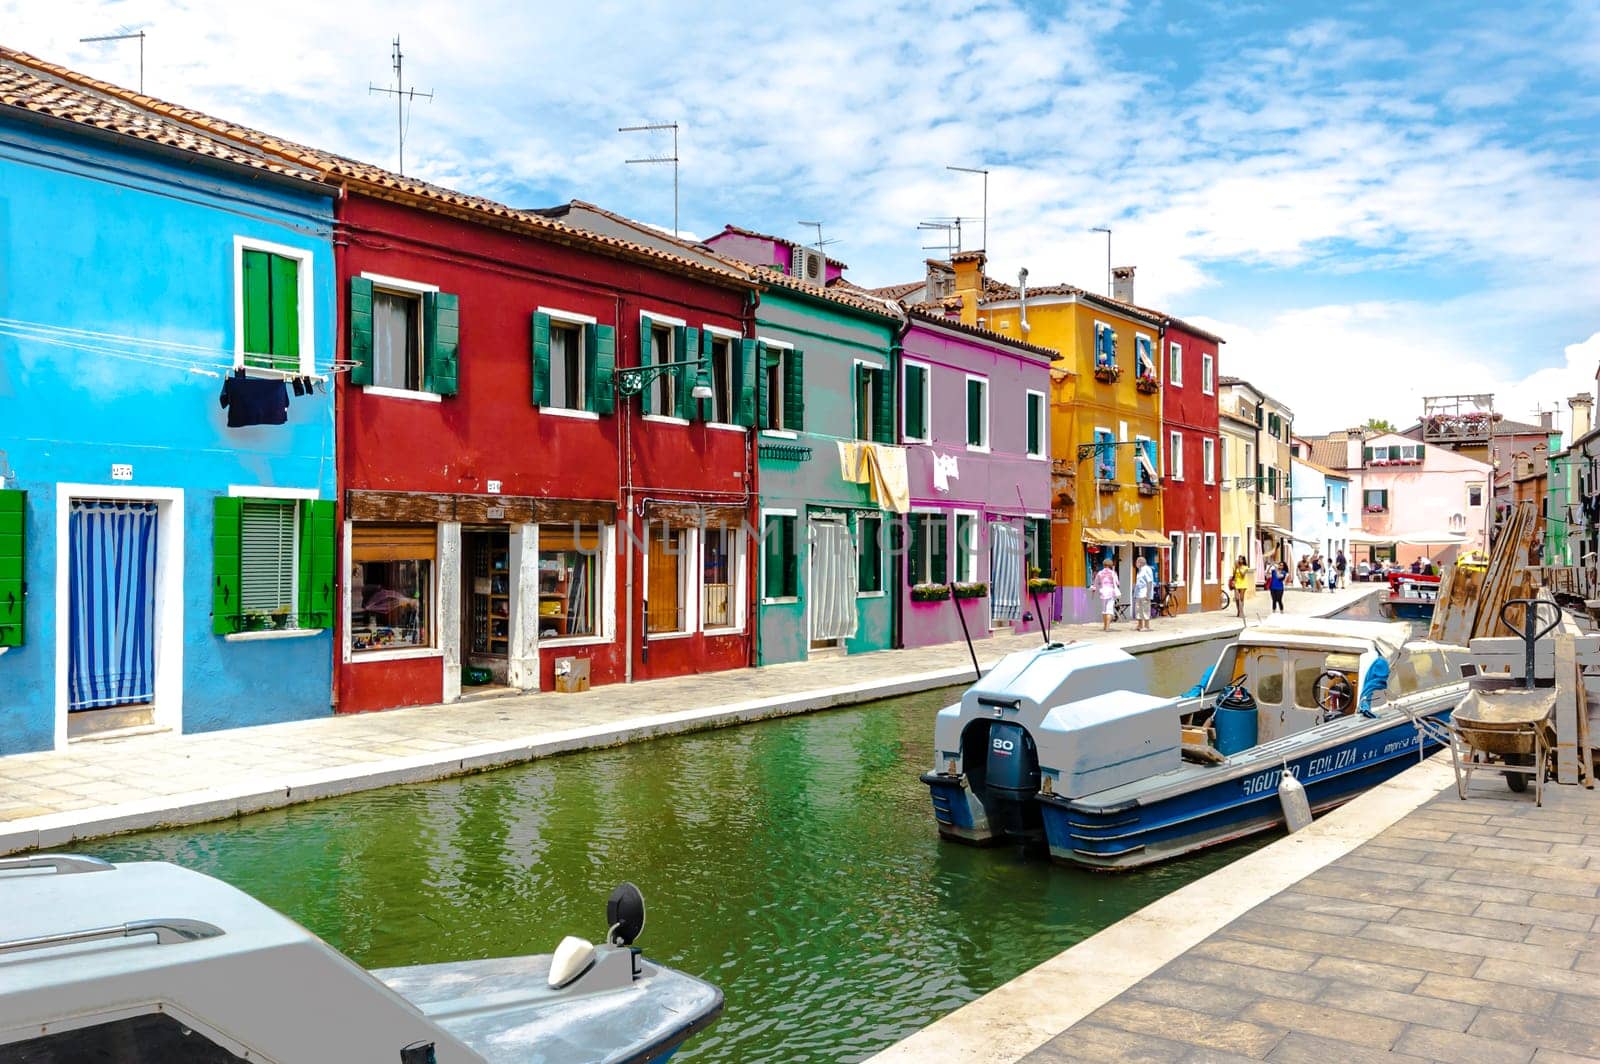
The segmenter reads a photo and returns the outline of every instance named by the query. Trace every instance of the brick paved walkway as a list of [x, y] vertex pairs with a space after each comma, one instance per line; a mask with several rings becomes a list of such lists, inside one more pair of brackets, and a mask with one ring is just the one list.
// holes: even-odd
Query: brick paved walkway
[[1479, 777], [1468, 802], [1459, 802], [1452, 787], [1359, 847], [1244, 914], [1023, 1058], [1031, 1064], [1073, 1061], [1266, 1061], [1329, 1064], [1375, 1060], [1563, 1064], [1600, 1058], [1600, 792], [1549, 785], [1542, 810], [1526, 795], [1511, 795], [1498, 777]]

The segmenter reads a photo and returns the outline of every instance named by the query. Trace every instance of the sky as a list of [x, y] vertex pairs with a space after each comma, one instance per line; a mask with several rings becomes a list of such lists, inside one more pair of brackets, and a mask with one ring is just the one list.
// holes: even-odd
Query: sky
[[[1497, 409], [1524, 421], [1594, 387], [1600, 344], [1600, 5], [1580, 2], [1275, 4], [1235, 1], [1051, 4], [1007, 0], [778, 4], [360, 0], [280, 0], [262, 6], [175, 0], [0, 0], [0, 42], [119, 83], [138, 83], [137, 45], [79, 43], [85, 36], [144, 29], [147, 92], [381, 165], [396, 165], [395, 99], [368, 90], [393, 84], [391, 39], [401, 36], [406, 86], [435, 94], [412, 105], [407, 125], [406, 172], [525, 208], [583, 199], [670, 229], [674, 218], [672, 166], [626, 164], [628, 158], [672, 154], [671, 134], [617, 132], [619, 126], [678, 121], [680, 228], [705, 237], [727, 224], [813, 241], [815, 220], [856, 283], [878, 285], [917, 278], [946, 235], [917, 230], [918, 223], [960, 217], [963, 248], [986, 246], [992, 276], [1105, 290], [1107, 226], [1114, 265], [1136, 266], [1136, 298], [1222, 335], [1221, 373], [1245, 377], [1294, 409], [1297, 432], [1316, 433], [1383, 417], [1403, 426], [1417, 419], [1424, 395], [1494, 392]], [[946, 166], [989, 169], [985, 233], [983, 179]]]

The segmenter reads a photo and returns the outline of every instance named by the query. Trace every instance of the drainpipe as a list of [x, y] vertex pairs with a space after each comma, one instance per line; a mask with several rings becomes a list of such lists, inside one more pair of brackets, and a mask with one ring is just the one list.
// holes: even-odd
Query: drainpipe
[[1025, 266], [1019, 270], [1018, 276], [1019, 294], [1019, 328], [1025, 340], [1031, 332], [1031, 326], [1027, 318], [1027, 290], [1026, 286], [1029, 272]]
[[[745, 512], [752, 528], [760, 532], [759, 495], [759, 458], [760, 416], [759, 409], [746, 438]], [[756, 567], [748, 556], [751, 552], [746, 549], [745, 570], [746, 615], [750, 633], [747, 665], [753, 668], [760, 662], [761, 624]], [[742, 324], [744, 334], [752, 340], [757, 336], [756, 311], [760, 301], [760, 289], [752, 288], [748, 291]], [[757, 366], [757, 389], [759, 406], [759, 385], [764, 376], [764, 368]]]
[[[909, 531], [905, 526], [906, 515], [895, 514], [900, 531], [899, 535], [891, 535], [889, 553], [891, 560], [891, 649], [904, 649], [904, 570], [905, 548], [909, 540]], [[900, 324], [893, 335], [894, 339], [891, 348], [891, 363], [897, 365], [903, 352], [903, 341], [909, 330], [909, 317], [900, 311]], [[896, 411], [903, 411], [904, 397], [903, 373], [895, 372]], [[901, 548], [898, 552], [892, 548], [897, 544]], [[898, 313], [900, 309], [896, 304], [895, 308]]]
[[[614, 534], [617, 538], [617, 549], [625, 554], [625, 576], [622, 603], [624, 618], [624, 683], [633, 683], [634, 665], [634, 615], [633, 602], [635, 578], [635, 555], [632, 523], [634, 502], [632, 474], [632, 397], [624, 399], [619, 396], [617, 401], [620, 408], [619, 471], [621, 513]], [[616, 298], [619, 331], [626, 303], [619, 294]]]

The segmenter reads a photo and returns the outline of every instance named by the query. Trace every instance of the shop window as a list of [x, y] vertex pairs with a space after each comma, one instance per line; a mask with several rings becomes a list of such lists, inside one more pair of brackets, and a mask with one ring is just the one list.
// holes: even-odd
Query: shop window
[[604, 548], [607, 530], [605, 526], [569, 524], [540, 525], [538, 532], [539, 613], [539, 640], [600, 636], [600, 604], [607, 554]]
[[767, 514], [763, 520], [763, 597], [770, 600], [793, 599], [798, 597], [798, 547], [796, 537], [797, 518], [793, 515]]
[[738, 538], [735, 530], [718, 527], [705, 529], [702, 533], [702, 628], [707, 630], [736, 627], [738, 622], [738, 605], [735, 588], [737, 564]]
[[682, 633], [688, 630], [687, 603], [687, 577], [686, 552], [691, 537], [687, 529], [667, 527], [647, 528], [646, 590], [647, 598], [647, 632], [652, 635]]
[[883, 563], [884, 545], [882, 540], [883, 526], [881, 517], [862, 515], [857, 520], [858, 594], [882, 593], [883, 589]]
[[356, 524], [352, 531], [352, 560], [349, 626], [353, 651], [363, 651], [434, 647], [434, 571], [437, 539], [436, 526], [381, 526]]

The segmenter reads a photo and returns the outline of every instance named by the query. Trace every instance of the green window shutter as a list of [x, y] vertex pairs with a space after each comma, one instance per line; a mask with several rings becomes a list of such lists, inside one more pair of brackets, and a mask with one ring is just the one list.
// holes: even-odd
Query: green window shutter
[[549, 406], [550, 371], [551, 321], [549, 315], [535, 312], [532, 317], [531, 336], [531, 396], [533, 405], [537, 407]]
[[1115, 365], [1117, 352], [1117, 336], [1113, 328], [1107, 327], [1105, 334], [1106, 336], [1106, 345], [1109, 361]]
[[1045, 578], [1051, 578], [1053, 570], [1052, 551], [1052, 529], [1051, 522], [1047, 519], [1033, 519], [1036, 546], [1035, 551], [1038, 562], [1038, 567]]
[[927, 515], [914, 515], [909, 519], [910, 543], [907, 554], [909, 560], [908, 581], [913, 584], [928, 582], [924, 556], [927, 533], [927, 526], [930, 519]]
[[858, 560], [858, 592], [882, 592], [882, 521], [881, 517], [861, 515], [857, 520]]
[[1032, 454], [1039, 454], [1043, 451], [1040, 438], [1041, 428], [1041, 416], [1040, 403], [1032, 396], [1027, 396], [1027, 453]]
[[[677, 383], [677, 403], [676, 416], [689, 420], [694, 420], [696, 403], [691, 394], [699, 368], [691, 366], [679, 371], [675, 378]], [[699, 356], [700, 335], [698, 329], [678, 327], [674, 329], [675, 352], [674, 361], [681, 362], [691, 361]]]
[[804, 386], [804, 355], [802, 350], [794, 349], [789, 352], [785, 367], [784, 400], [784, 429], [797, 432], [804, 430], [805, 399]]
[[756, 423], [756, 399], [758, 370], [760, 362], [757, 340], [741, 339], [737, 348], [739, 360], [738, 373], [738, 394], [734, 414], [734, 424], [752, 428]]
[[[641, 368], [653, 365], [653, 349], [654, 321], [647, 316], [640, 318], [640, 334], [638, 364]], [[653, 382], [640, 393], [641, 413], [650, 415], [653, 411], [653, 396], [656, 386]], [[669, 360], [673, 357], [669, 354]]]
[[758, 343], [757, 362], [758, 372], [756, 401], [758, 424], [761, 429], [773, 429], [771, 414], [771, 396], [768, 390], [769, 369], [774, 366], [778, 366], [781, 375], [781, 354], [769, 348], [763, 343]]
[[930, 519], [928, 533], [931, 538], [931, 582], [938, 584], [948, 583], [948, 531], [947, 522], [942, 518]]
[[335, 503], [331, 500], [304, 500], [300, 504], [299, 581], [296, 625], [303, 628], [332, 628], [336, 597], [336, 524]]
[[928, 438], [925, 409], [926, 371], [925, 367], [908, 365], [905, 369], [905, 435], [910, 438], [924, 439]]
[[300, 264], [297, 260], [277, 255], [270, 255], [271, 321], [271, 349], [273, 367], [288, 371], [298, 371], [300, 363], [299, 328], [299, 295], [298, 276]]
[[355, 364], [351, 370], [350, 384], [364, 386], [373, 384], [373, 285], [370, 280], [359, 277], [351, 277], [349, 287], [349, 315], [348, 358]]
[[26, 493], [21, 490], [0, 490], [0, 647], [23, 646], [25, 631], [25, 551]]
[[271, 256], [265, 252], [246, 249], [243, 253], [243, 347], [247, 364], [264, 365], [271, 363], [272, 345]]
[[763, 544], [764, 564], [763, 597], [774, 598], [782, 597], [783, 564], [783, 548], [781, 530], [781, 518], [768, 515], [763, 528]]
[[212, 630], [214, 634], [229, 634], [241, 630], [242, 612], [240, 605], [241, 567], [241, 499], [220, 495], [214, 498]]
[[783, 570], [783, 594], [787, 597], [797, 597], [799, 593], [798, 582], [798, 551], [797, 518], [790, 516], [781, 519], [784, 535]]
[[586, 404], [590, 411], [600, 414], [613, 413], [615, 402], [614, 375], [615, 365], [615, 329], [611, 326], [594, 325], [584, 328], [586, 348], [585, 354], [587, 379]]
[[889, 385], [888, 370], [881, 368], [873, 369], [873, 385], [875, 389], [874, 441], [883, 444], [892, 444], [896, 442], [893, 405], [893, 390]]
[[1258, 404], [1255, 409], [1255, 422], [1257, 427], [1260, 428], [1263, 424], [1263, 418], [1264, 408]]
[[981, 383], [970, 379], [967, 383], [967, 444], [972, 445], [982, 445]]
[[458, 390], [458, 330], [459, 320], [458, 297], [452, 293], [424, 293], [423, 305], [424, 327], [424, 390], [444, 396], [456, 395]]

